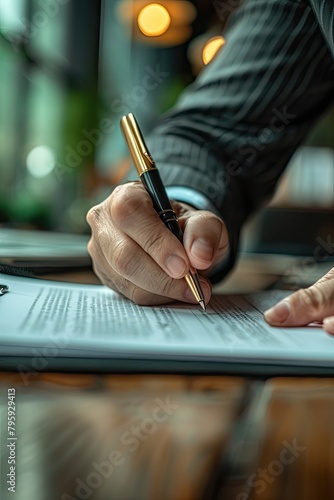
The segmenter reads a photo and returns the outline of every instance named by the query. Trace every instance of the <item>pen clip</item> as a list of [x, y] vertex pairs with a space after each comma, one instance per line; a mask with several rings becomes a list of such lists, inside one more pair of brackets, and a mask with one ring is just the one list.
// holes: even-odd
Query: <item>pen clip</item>
[[146, 161], [147, 160], [155, 169], [155, 164], [153, 159], [150, 154], [146, 151], [142, 152], [142, 153]]
[[146, 145], [138, 124], [133, 114], [130, 113], [121, 119], [121, 127], [123, 132], [136, 168], [139, 175], [149, 170], [156, 169], [154, 161], [150, 154]]

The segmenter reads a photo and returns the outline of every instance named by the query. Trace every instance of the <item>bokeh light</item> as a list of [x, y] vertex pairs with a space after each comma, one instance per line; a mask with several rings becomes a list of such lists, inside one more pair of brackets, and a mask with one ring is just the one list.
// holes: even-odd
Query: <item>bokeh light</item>
[[54, 153], [52, 149], [47, 146], [42, 145], [36, 147], [31, 150], [27, 156], [26, 162], [26, 166], [29, 172], [33, 177], [40, 178], [48, 175], [55, 168], [56, 162], [56, 158]]
[[140, 12], [138, 16], [138, 25], [141, 32], [147, 36], [159, 36], [165, 33], [168, 29], [170, 25], [171, 21], [171, 17], [168, 11], [165, 7], [161, 5], [156, 3], [152, 3], [144, 7]]
[[221, 36], [217, 36], [212, 38], [206, 43], [202, 53], [202, 58], [205, 65], [207, 65], [215, 56], [225, 43], [225, 39]]

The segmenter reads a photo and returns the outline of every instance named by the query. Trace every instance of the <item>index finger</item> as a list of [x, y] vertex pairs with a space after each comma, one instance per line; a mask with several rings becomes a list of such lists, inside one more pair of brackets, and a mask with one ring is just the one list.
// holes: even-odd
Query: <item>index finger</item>
[[326, 317], [334, 314], [334, 268], [311, 287], [305, 289], [301, 289], [289, 296], [269, 310], [265, 312], [265, 318], [270, 325], [279, 326], [303, 326], [315, 321], [321, 321]]

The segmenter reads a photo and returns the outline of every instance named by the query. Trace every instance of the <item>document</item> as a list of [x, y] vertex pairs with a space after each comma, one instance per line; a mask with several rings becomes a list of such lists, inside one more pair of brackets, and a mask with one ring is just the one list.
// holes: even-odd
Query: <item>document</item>
[[[300, 328], [273, 328], [263, 320], [263, 311], [287, 295], [287, 291], [275, 291], [233, 296], [217, 295], [212, 298], [206, 312], [202, 311], [197, 305], [176, 302], [169, 305], [149, 307], [138, 306], [104, 286], [62, 283], [0, 274], [0, 282], [9, 286], [9, 292], [0, 297], [0, 360], [4, 369], [15, 357], [34, 361], [26, 367], [38, 365], [39, 357], [47, 359], [47, 370], [59, 369], [63, 366], [70, 367], [70, 360], [74, 367], [100, 367], [112, 371], [118, 368], [125, 372], [134, 361], [138, 369], [150, 369], [153, 365], [162, 371], [175, 368], [177, 362], [179, 370], [188, 369], [222, 372], [228, 367], [237, 366], [242, 373], [244, 364], [254, 365], [256, 373], [269, 372], [270, 366], [304, 368], [305, 373], [313, 374], [312, 368], [324, 368], [334, 370], [334, 339], [325, 333], [318, 324]], [[284, 369], [288, 374], [294, 371]]]

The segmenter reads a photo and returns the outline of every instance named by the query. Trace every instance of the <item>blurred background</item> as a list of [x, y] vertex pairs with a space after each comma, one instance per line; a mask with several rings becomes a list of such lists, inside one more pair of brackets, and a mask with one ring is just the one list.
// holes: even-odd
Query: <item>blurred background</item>
[[[145, 132], [151, 129], [160, 115], [174, 104], [179, 94], [213, 58], [217, 50], [224, 50], [224, 32], [230, 16], [241, 0], [159, 0], [159, 5], [145, 0], [0, 0], [0, 226], [5, 227], [40, 229], [80, 233], [90, 232], [85, 220], [86, 212], [93, 204], [107, 196], [112, 185], [121, 181], [129, 167], [127, 151], [119, 126], [119, 118], [128, 111], [136, 113]], [[245, 248], [268, 252], [276, 251], [305, 254], [314, 248], [314, 237], [326, 237], [332, 229], [334, 201], [334, 113], [332, 109], [316, 126], [301, 149], [294, 156], [271, 204], [248, 224], [243, 243]], [[288, 216], [290, 232], [285, 230]]]

